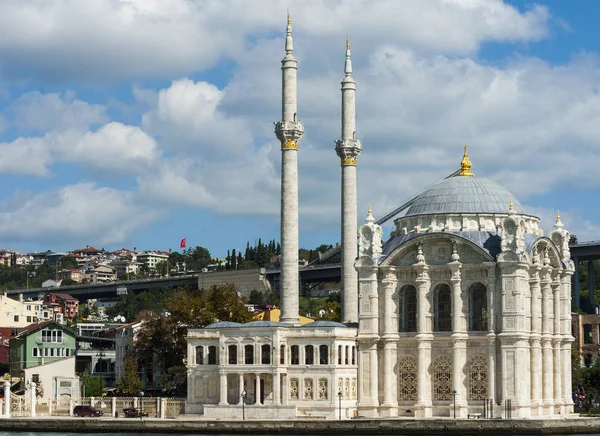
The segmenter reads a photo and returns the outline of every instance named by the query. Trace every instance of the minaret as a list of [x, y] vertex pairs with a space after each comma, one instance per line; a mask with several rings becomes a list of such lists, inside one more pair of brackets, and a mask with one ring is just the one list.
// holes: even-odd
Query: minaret
[[298, 224], [298, 166], [297, 161], [298, 143], [304, 132], [304, 126], [297, 118], [297, 62], [293, 55], [293, 46], [291, 22], [288, 11], [288, 16], [285, 49], [286, 53], [282, 61], [282, 120], [276, 123], [275, 130], [276, 135], [281, 143], [282, 158], [281, 175], [281, 312], [280, 321], [293, 324], [299, 324], [299, 304], [298, 239], [299, 235]]
[[342, 82], [342, 126], [341, 139], [336, 141], [336, 152], [341, 160], [341, 204], [342, 262], [341, 266], [342, 280], [342, 322], [358, 322], [358, 278], [354, 265], [357, 255], [357, 207], [356, 168], [357, 158], [361, 151], [362, 145], [356, 137], [355, 114], [355, 82], [351, 75], [352, 71], [350, 45], [346, 39], [345, 77]]

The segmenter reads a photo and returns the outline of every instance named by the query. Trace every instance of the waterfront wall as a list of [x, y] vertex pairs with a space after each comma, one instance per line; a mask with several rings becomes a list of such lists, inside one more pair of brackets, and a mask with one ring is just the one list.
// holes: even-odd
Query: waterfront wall
[[578, 418], [535, 420], [495, 420], [471, 419], [467, 420], [435, 419], [420, 420], [408, 419], [372, 420], [293, 420], [225, 421], [207, 420], [202, 418], [166, 420], [144, 419], [118, 419], [46, 418], [22, 418], [0, 419], [0, 430], [15, 431], [99, 432], [116, 433], [128, 432], [161, 433], [233, 434], [247, 434], [326, 435], [345, 435], [349, 434], [364, 435], [430, 435], [438, 434], [459, 435], [515, 435], [572, 434], [597, 433], [600, 426], [600, 418]]

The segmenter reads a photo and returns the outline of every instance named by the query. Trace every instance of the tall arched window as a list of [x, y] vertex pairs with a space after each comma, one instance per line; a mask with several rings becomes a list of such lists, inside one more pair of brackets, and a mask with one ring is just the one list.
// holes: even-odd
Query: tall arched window
[[417, 360], [413, 357], [405, 357], [400, 361], [399, 368], [399, 393], [398, 397], [400, 401], [417, 401], [417, 390], [418, 386], [417, 371]]
[[305, 348], [305, 363], [306, 365], [310, 365], [314, 364], [314, 347], [311, 345], [306, 345]]
[[195, 350], [196, 352], [196, 364], [201, 365], [203, 364], [204, 354], [204, 347], [202, 346], [197, 346]]
[[480, 400], [488, 398], [487, 392], [488, 382], [488, 371], [487, 362], [485, 358], [481, 356], [474, 356], [469, 362], [469, 400]]
[[452, 321], [451, 314], [452, 310], [451, 297], [451, 292], [449, 286], [445, 284], [439, 284], [434, 291], [434, 331], [452, 331]]
[[323, 365], [327, 365], [328, 363], [328, 357], [329, 347], [326, 345], [320, 345], [319, 348], [319, 364]]
[[298, 365], [299, 363], [299, 346], [297, 345], [292, 345], [291, 348], [291, 364], [294, 365]]
[[354, 365], [356, 364], [356, 347], [354, 346], [352, 346], [352, 357], [351, 364]]
[[345, 360], [344, 358], [345, 365], [348, 365], [349, 363], [349, 346], [346, 346], [345, 349]]
[[208, 364], [211, 365], [215, 365], [219, 364], [218, 361], [217, 347], [215, 346], [209, 346], [208, 349]]
[[271, 349], [270, 345], [264, 343], [261, 347], [261, 364], [270, 364], [271, 362]]
[[231, 364], [237, 364], [237, 345], [229, 345], [228, 348], [228, 363]]
[[283, 365], [285, 364], [285, 354], [286, 352], [285, 345], [280, 345], [280, 364]]
[[435, 360], [434, 365], [433, 390], [433, 399], [438, 401], [441, 400], [452, 400], [452, 360], [447, 356], [440, 356]]
[[470, 314], [470, 321], [469, 329], [472, 331], [486, 331], [488, 327], [487, 312], [487, 289], [482, 283], [475, 283], [470, 287], [469, 292]]
[[415, 287], [409, 285], [403, 287], [400, 292], [401, 299], [400, 310], [400, 321], [399, 326], [401, 332], [417, 332], [417, 293]]
[[338, 365], [341, 365], [342, 363], [342, 347], [340, 344], [338, 347]]
[[254, 364], [254, 346], [252, 345], [245, 345], [244, 348], [244, 355], [245, 364]]

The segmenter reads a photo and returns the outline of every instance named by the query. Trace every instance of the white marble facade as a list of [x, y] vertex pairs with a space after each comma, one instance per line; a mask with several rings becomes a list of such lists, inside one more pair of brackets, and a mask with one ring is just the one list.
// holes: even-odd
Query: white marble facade
[[[558, 214], [554, 230], [546, 238], [538, 227], [538, 219], [529, 215], [500, 187], [488, 181], [474, 178], [470, 173], [436, 184], [436, 189], [453, 187], [445, 196], [431, 196], [426, 205], [427, 215], [413, 215], [410, 208], [405, 217], [397, 219], [390, 239], [382, 247], [381, 230], [369, 212], [366, 224], [360, 228], [359, 258], [356, 264], [359, 274], [359, 414], [367, 416], [452, 416], [456, 400], [456, 416], [465, 418], [471, 413], [481, 413], [484, 399], [491, 399], [497, 408], [496, 415], [500, 414], [505, 400], [512, 400], [512, 417], [551, 416], [572, 412], [571, 389], [571, 333], [570, 324], [572, 264], [568, 247], [569, 233], [564, 229]], [[498, 205], [485, 201], [478, 188], [482, 181], [491, 186], [493, 196], [500, 202], [505, 194], [506, 212], [498, 212]], [[454, 226], [438, 227], [414, 225], [407, 232], [407, 223], [453, 222]], [[420, 196], [429, 197], [427, 190]]]
[[188, 348], [188, 394], [185, 413], [202, 413], [208, 418], [240, 418], [243, 400], [246, 417], [251, 418], [284, 418], [307, 417], [336, 418], [341, 413], [344, 418], [354, 416], [357, 402], [357, 384], [358, 352], [356, 348], [356, 330], [340, 323], [320, 321], [298, 326], [266, 321], [256, 321], [244, 324], [221, 322], [199, 329], [190, 330], [187, 338]]

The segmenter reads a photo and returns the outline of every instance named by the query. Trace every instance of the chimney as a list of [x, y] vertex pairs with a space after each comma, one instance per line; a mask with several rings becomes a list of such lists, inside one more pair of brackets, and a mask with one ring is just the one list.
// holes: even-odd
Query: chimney
[[89, 245], [86, 244], [86, 249], [89, 248]]
[[23, 302], [23, 295], [24, 294], [20, 293], [18, 295], [19, 302]]
[[137, 247], [134, 247], [133, 250], [135, 252], [137, 252]]

